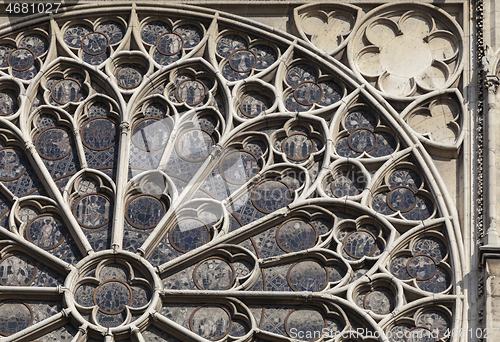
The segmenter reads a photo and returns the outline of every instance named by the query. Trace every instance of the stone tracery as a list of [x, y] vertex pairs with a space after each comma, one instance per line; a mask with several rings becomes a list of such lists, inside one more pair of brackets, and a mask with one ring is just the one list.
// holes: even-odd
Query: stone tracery
[[[13, 336], [20, 331], [39, 341], [48, 333], [35, 328], [35, 322], [57, 321], [51, 334], [71, 339], [83, 332], [96, 340], [109, 332], [116, 340], [137, 334], [169, 340], [191, 334], [210, 340], [294, 338], [297, 331], [347, 332], [360, 328], [386, 335], [393, 341], [406, 340], [389, 337], [391, 332], [419, 330], [434, 341], [446, 340], [445, 331], [461, 322], [459, 277], [462, 271], [458, 227], [435, 174], [429, 172], [428, 154], [440, 149], [457, 152], [460, 147], [462, 111], [459, 93], [445, 99], [440, 91], [451, 86], [461, 71], [460, 27], [431, 5], [407, 11], [393, 4], [363, 16], [354, 6], [333, 6], [320, 11], [306, 6], [297, 11], [297, 27], [304, 39], [294, 44], [289, 36], [270, 35], [259, 27], [242, 26], [223, 16], [209, 20], [189, 11], [182, 16], [166, 6], [161, 18], [138, 6], [102, 19], [94, 15], [80, 24], [68, 19], [55, 19], [35, 33], [6, 33], [0, 50], [10, 53], [0, 66], [0, 73], [14, 76], [8, 92], [1, 92], [0, 145], [0, 235], [1, 239], [0, 284], [12, 290], [0, 304], [0, 335]], [[418, 73], [403, 75], [383, 61], [391, 52], [391, 44], [430, 45]], [[50, 293], [50, 299], [21, 301], [15, 286], [29, 287], [33, 294]], [[399, 115], [380, 94], [393, 101], [411, 95], [417, 98]], [[428, 131], [436, 117], [445, 119], [451, 132], [444, 137]], [[312, 32], [313, 22], [331, 19], [332, 30]], [[349, 66], [358, 76], [344, 72], [345, 66], [334, 57], [347, 51]], [[325, 31], [338, 39], [327, 45], [320, 36]], [[19, 316], [16, 325], [6, 324], [10, 311]], [[328, 59], [313, 52], [318, 47], [333, 56]], [[423, 13], [423, 8], [436, 14], [437, 20]], [[117, 128], [129, 126], [131, 134]], [[50, 287], [65, 285], [52, 293]]]

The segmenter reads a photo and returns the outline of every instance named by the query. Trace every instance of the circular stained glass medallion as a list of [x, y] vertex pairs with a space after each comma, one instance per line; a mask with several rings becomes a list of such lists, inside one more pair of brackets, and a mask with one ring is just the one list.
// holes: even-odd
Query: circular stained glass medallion
[[408, 261], [407, 266], [407, 270], [410, 275], [418, 280], [422, 281], [427, 280], [431, 278], [435, 275], [436, 271], [436, 264], [434, 260], [430, 256], [424, 255], [416, 255]]
[[249, 71], [255, 67], [257, 63], [257, 58], [254, 52], [246, 49], [240, 49], [233, 52], [229, 57], [229, 64], [232, 69], [238, 72], [244, 73]]
[[106, 118], [95, 118], [86, 122], [83, 126], [81, 130], [82, 143], [87, 147], [93, 150], [97, 150], [98, 151], [107, 149], [114, 145], [118, 139], [118, 128], [114, 121]]
[[37, 150], [42, 157], [46, 159], [53, 160], [61, 159], [67, 156], [72, 151], [69, 134], [65, 129], [50, 127], [43, 130], [37, 138], [35, 143]]
[[166, 209], [165, 205], [156, 197], [149, 195], [138, 195], [128, 202], [126, 209], [126, 215], [125, 217], [128, 223], [134, 227], [140, 229], [147, 229], [154, 228], [159, 222], [165, 213]]
[[365, 230], [358, 230], [348, 234], [345, 238], [343, 242], [344, 249], [347, 254], [352, 257], [358, 259], [362, 258], [364, 256], [371, 256], [375, 252], [376, 248], [376, 240], [375, 236], [371, 233]]
[[36, 276], [37, 270], [34, 261], [30, 258], [24, 255], [20, 254], [7, 254], [0, 262], [0, 285], [7, 286], [29, 286], [34, 280]]
[[315, 145], [312, 139], [309, 138], [306, 134], [300, 133], [294, 133], [290, 135], [290, 136], [283, 140], [281, 148], [288, 158], [295, 161], [301, 161], [306, 159], [313, 153], [315, 149]]
[[26, 232], [26, 237], [28, 241], [45, 250], [54, 249], [62, 243], [66, 234], [66, 229], [64, 224], [59, 219], [54, 217], [49, 214], [44, 214], [33, 219], [28, 225]]
[[363, 302], [364, 309], [370, 310], [374, 313], [380, 315], [384, 315], [389, 313], [393, 308], [394, 297], [386, 291], [376, 290], [372, 291], [365, 295]]
[[377, 141], [376, 135], [370, 130], [362, 128], [358, 128], [353, 131], [349, 136], [347, 141], [350, 148], [356, 152], [360, 153], [365, 152], [369, 152], [375, 148]]
[[83, 51], [90, 55], [99, 55], [105, 52], [109, 45], [109, 40], [107, 36], [103, 33], [99, 32], [91, 32], [84, 37], [81, 42], [81, 47]]
[[21, 302], [15, 301], [6, 301], [0, 304], [0, 317], [9, 317], [9, 320], [0, 320], [0, 335], [8, 336], [27, 328], [32, 324], [33, 320], [33, 312], [31, 308], [26, 304]]
[[[326, 321], [322, 314], [315, 309], [311, 308], [301, 308], [293, 310], [289, 313], [285, 319], [285, 325], [286, 331], [289, 336], [296, 336], [296, 332], [316, 332], [314, 331], [322, 332], [327, 325]], [[318, 338], [312, 334], [304, 334], [302, 340], [313, 340]], [[308, 319], [303, 319], [306, 317]]]
[[280, 248], [287, 252], [296, 252], [313, 247], [316, 243], [317, 235], [316, 229], [308, 222], [298, 219], [293, 219], [285, 222], [276, 230], [276, 239]]
[[220, 173], [223, 179], [232, 184], [243, 184], [257, 174], [260, 170], [257, 159], [251, 152], [245, 151], [235, 151], [226, 155], [222, 160], [219, 167]]
[[257, 94], [247, 94], [242, 98], [240, 106], [240, 110], [245, 116], [253, 118], [257, 116], [263, 112], [268, 109], [268, 102], [267, 98], [261, 95]]
[[143, 76], [143, 72], [139, 66], [130, 65], [128, 66], [123, 66], [117, 69], [115, 76], [119, 86], [125, 89], [132, 89], [137, 87], [142, 82]]
[[104, 282], [98, 287], [96, 289], [94, 293], [94, 298], [95, 304], [99, 307], [100, 311], [106, 314], [117, 314], [125, 310], [126, 306], [130, 305], [132, 298], [132, 291], [130, 287], [124, 282], [119, 280], [109, 280]]
[[4, 92], [0, 92], [0, 116], [8, 115], [14, 113], [17, 109], [17, 98], [13, 94]]
[[301, 83], [295, 88], [294, 93], [295, 100], [300, 104], [306, 106], [311, 106], [315, 103], [319, 102], [322, 97], [322, 90], [319, 85], [315, 83], [310, 81], [305, 82]]
[[401, 186], [402, 187], [397, 187], [390, 191], [387, 197], [387, 204], [392, 210], [396, 211], [407, 212], [411, 210], [415, 207], [417, 201], [414, 192], [410, 188]]
[[11, 181], [16, 179], [22, 176], [26, 170], [25, 164], [26, 162], [24, 155], [19, 151], [15, 149], [11, 148], [0, 148], [0, 181]]
[[196, 286], [202, 290], [226, 290], [233, 286], [235, 279], [235, 272], [233, 266], [221, 258], [217, 257], [212, 257], [197, 264], [193, 273], [193, 278]]
[[8, 64], [14, 71], [24, 71], [30, 69], [34, 64], [35, 59], [35, 55], [30, 49], [26, 48], [19, 48], [12, 51], [7, 58]]
[[186, 104], [192, 106], [196, 105], [202, 102], [205, 98], [207, 93], [207, 89], [204, 83], [198, 80], [187, 79], [178, 84], [175, 90], [175, 96], [178, 101]]
[[192, 314], [189, 321], [189, 325], [191, 330], [202, 337], [211, 340], [218, 340], [227, 335], [231, 329], [232, 323], [228, 310], [218, 306], [203, 306], [196, 309]]
[[310, 292], [320, 291], [326, 287], [328, 280], [328, 273], [327, 269], [314, 260], [305, 260], [296, 263], [290, 267], [287, 275], [287, 279], [290, 287], [295, 291], [312, 291]]
[[170, 136], [170, 131], [169, 129], [162, 120], [155, 118], [145, 118], [138, 121], [134, 126], [132, 133], [132, 143], [140, 149], [146, 151], [155, 151], [163, 148], [167, 143]]
[[179, 221], [169, 232], [169, 240], [171, 245], [177, 250], [184, 253], [197, 248], [208, 242], [210, 239], [210, 235], [209, 228], [201, 220], [194, 218], [187, 218]]
[[51, 90], [51, 95], [54, 101], [59, 104], [63, 105], [70, 102], [75, 102], [79, 100], [82, 95], [82, 91], [80, 83], [73, 79], [68, 78], [57, 81], [53, 86]]
[[88, 229], [100, 228], [108, 223], [111, 215], [112, 208], [110, 200], [104, 195], [96, 193], [90, 193], [78, 199], [73, 208], [74, 215], [79, 223], [81, 225]]
[[179, 137], [176, 142], [175, 148], [177, 153], [181, 158], [190, 162], [200, 162], [208, 157], [215, 142], [211, 136], [208, 132], [202, 129], [191, 129], [182, 133]]
[[175, 55], [181, 51], [183, 47], [184, 42], [182, 36], [179, 34], [174, 32], [172, 33], [165, 33], [158, 37], [156, 44], [157, 49], [161, 54], [169, 56]]
[[269, 180], [265, 180], [255, 186], [251, 193], [251, 199], [254, 206], [260, 211], [266, 213], [270, 213], [287, 206], [292, 200], [292, 191], [288, 185], [281, 181]]

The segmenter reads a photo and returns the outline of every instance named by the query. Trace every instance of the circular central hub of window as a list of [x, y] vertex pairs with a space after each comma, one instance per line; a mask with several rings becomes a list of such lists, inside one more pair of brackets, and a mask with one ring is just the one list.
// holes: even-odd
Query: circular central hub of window
[[129, 324], [132, 320], [136, 322], [147, 315], [146, 311], [152, 305], [155, 286], [159, 281], [151, 270], [152, 266], [142, 259], [138, 260], [137, 256], [133, 257], [131, 253], [121, 251], [118, 255], [114, 254], [95, 257], [88, 257], [79, 269], [72, 272], [68, 278], [66, 285], [72, 289], [72, 295], [68, 294], [67, 302], [70, 307], [74, 306], [77, 319], [84, 323], [90, 323], [97, 331], [106, 328], [113, 328]]

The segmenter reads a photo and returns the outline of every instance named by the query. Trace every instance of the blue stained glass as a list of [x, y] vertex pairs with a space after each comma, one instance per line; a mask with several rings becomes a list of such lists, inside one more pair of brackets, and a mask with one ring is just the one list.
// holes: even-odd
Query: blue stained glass
[[0, 44], [0, 68], [4, 68], [8, 66], [8, 61], [7, 59], [9, 55], [12, 51], [16, 49], [16, 47], [12, 45], [8, 44]]
[[380, 157], [384, 156], [389, 155], [395, 152], [397, 148], [397, 143], [394, 137], [388, 133], [382, 132], [375, 132], [377, 142], [375, 147], [368, 153], [374, 157]]
[[314, 227], [310, 223], [297, 219], [293, 219], [282, 224], [279, 228], [276, 234], [276, 239], [279, 245], [284, 251], [291, 252], [296, 252], [310, 248], [315, 245], [317, 237], [317, 233]]
[[409, 275], [419, 280], [427, 280], [433, 277], [436, 271], [436, 266], [434, 261], [431, 257], [424, 255], [417, 255], [412, 258], [408, 261], [407, 268]]
[[414, 208], [416, 204], [416, 198], [412, 190], [408, 188], [404, 187], [397, 187], [389, 192], [387, 199], [387, 203], [389, 207], [395, 211], [407, 212]]
[[17, 96], [11, 93], [7, 92], [1, 92], [0, 95], [0, 115], [8, 115], [13, 113], [18, 110], [17, 101]]
[[13, 51], [9, 54], [8, 61], [9, 66], [15, 71], [24, 71], [29, 69], [33, 66], [35, 58], [36, 57], [32, 51], [26, 48], [20, 48]]
[[0, 180], [7, 181], [11, 181], [16, 179], [23, 175], [26, 170], [25, 166], [26, 162], [24, 155], [19, 151], [15, 149], [9, 148], [2, 148], [0, 151]]
[[67, 156], [71, 151], [71, 147], [70, 136], [66, 130], [59, 128], [50, 128], [45, 130], [40, 134], [36, 140], [36, 145], [37, 149], [41, 156], [47, 159], [61, 159]]
[[328, 277], [328, 273], [326, 269], [315, 261], [309, 260], [311, 261], [302, 261], [295, 264], [290, 268], [287, 278], [290, 286], [293, 290], [298, 291], [311, 291], [313, 292], [322, 290], [327, 285]]
[[322, 106], [328, 106], [336, 103], [342, 99], [344, 92], [341, 86], [335, 82], [329, 81], [321, 82], [318, 84], [321, 88], [323, 94], [321, 99], [318, 103]]
[[104, 33], [98, 32], [93, 32], [86, 35], [83, 39], [81, 43], [82, 48], [87, 54], [92, 55], [99, 55], [103, 53], [107, 50], [109, 43], [108, 37]]
[[265, 213], [273, 212], [279, 209], [287, 206], [292, 200], [292, 193], [290, 188], [283, 182], [269, 180], [259, 183], [253, 190], [251, 194], [253, 205], [259, 210]]
[[12, 73], [13, 76], [24, 80], [30, 80], [34, 78], [35, 78], [39, 71], [40, 70], [36, 62], [30, 67], [30, 68], [23, 71], [19, 71], [13, 70]]
[[208, 227], [201, 221], [196, 219], [189, 218], [179, 221], [169, 232], [169, 239], [172, 246], [181, 252], [187, 252], [201, 246], [209, 241], [210, 235]]
[[247, 49], [247, 44], [245, 39], [240, 36], [236, 35], [228, 35], [221, 38], [218, 42], [216, 46], [216, 50], [219, 55], [225, 58], [229, 57], [233, 52], [239, 49]]
[[139, 195], [131, 200], [127, 205], [126, 216], [127, 221], [133, 226], [140, 229], [149, 229], [155, 227], [161, 219], [165, 213], [165, 206], [158, 198], [148, 195]]
[[358, 259], [364, 256], [368, 256], [372, 255], [375, 251], [376, 245], [375, 237], [367, 231], [360, 230], [351, 233], [343, 240], [344, 249], [348, 254], [350, 256]]
[[36, 57], [40, 57], [42, 55], [47, 51], [49, 46], [49, 41], [48, 43], [47, 39], [40, 35], [36, 34], [31, 34], [22, 38], [20, 42], [19, 43], [19, 47], [23, 48], [27, 48], [31, 50], [35, 55]]
[[104, 33], [108, 38], [111, 45], [113, 45], [121, 41], [123, 38], [125, 34], [125, 28], [120, 23], [112, 21], [108, 21], [98, 25], [95, 31]]
[[81, 132], [82, 141], [84, 145], [93, 150], [104, 150], [109, 148], [115, 144], [118, 139], [118, 128], [116, 124], [111, 120], [104, 118], [95, 118], [86, 122], [83, 126]]
[[169, 25], [163, 22], [159, 21], [154, 21], [144, 25], [141, 31], [141, 39], [146, 43], [151, 45], [155, 44], [159, 36], [167, 32], [171, 32], [171, 29]]
[[34, 261], [30, 258], [24, 255], [20, 254], [9, 254], [0, 261], [0, 285], [7, 286], [29, 286], [35, 279], [37, 271]]
[[21, 302], [13, 301], [7, 301], [0, 303], [0, 334], [7, 336], [14, 334], [20, 331], [25, 329], [32, 324], [33, 320], [33, 316], [32, 309], [28, 305]]
[[91, 193], [80, 198], [75, 204], [73, 211], [78, 222], [83, 226], [87, 228], [93, 229], [102, 227], [108, 223], [110, 218], [112, 208], [109, 200], [106, 196], [99, 194]]
[[277, 54], [274, 49], [266, 45], [257, 45], [250, 48], [251, 51], [254, 52], [257, 57], [257, 63], [255, 67], [257, 69], [265, 69], [272, 65], [277, 59]]
[[229, 58], [229, 64], [232, 69], [238, 72], [243, 73], [248, 72], [256, 66], [257, 62], [257, 57], [252, 51], [244, 49], [234, 51]]
[[99, 65], [106, 61], [109, 58], [110, 54], [108, 50], [105, 50], [107, 51], [103, 53], [98, 55], [90, 55], [84, 52], [82, 54], [82, 60], [92, 65]]
[[58, 219], [54, 217], [46, 215], [42, 215], [30, 222], [26, 231], [26, 236], [29, 241], [41, 248], [47, 250], [52, 249], [56, 247], [62, 243], [65, 237], [66, 233], [66, 229], [63, 223]]
[[231, 319], [227, 311], [220, 307], [215, 306], [211, 307], [207, 306], [205, 307], [201, 307], [195, 310], [190, 318], [189, 325], [192, 331], [204, 338], [211, 340], [217, 340], [228, 334], [231, 327]]
[[63, 37], [64, 42], [69, 46], [73, 48], [80, 48], [81, 46], [81, 42], [84, 36], [91, 32], [92, 30], [89, 26], [81, 24], [77, 24], [71, 26], [65, 30]]
[[312, 67], [308, 65], [304, 64], [298, 64], [289, 69], [286, 74], [286, 81], [291, 87], [295, 87], [299, 84], [306, 81], [316, 82], [318, 77], [318, 72]]
[[184, 43], [184, 47], [185, 49], [189, 49], [194, 47], [199, 44], [202, 38], [203, 34], [202, 30], [197, 27], [197, 26], [187, 24], [189, 25], [182, 25], [174, 29], [174, 32], [179, 34], [182, 36]]

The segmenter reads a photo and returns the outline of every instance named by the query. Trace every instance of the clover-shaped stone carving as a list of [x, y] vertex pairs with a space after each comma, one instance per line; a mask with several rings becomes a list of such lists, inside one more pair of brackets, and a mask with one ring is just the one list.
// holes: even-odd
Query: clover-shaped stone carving
[[412, 284], [423, 290], [428, 292], [439, 293], [448, 289], [451, 284], [451, 277], [449, 273], [450, 267], [447, 262], [448, 260], [448, 249], [445, 243], [443, 242], [441, 233], [434, 231], [429, 231], [426, 237], [414, 239], [410, 242], [409, 247], [402, 250], [397, 253], [392, 260], [389, 267], [390, 272], [397, 278], [408, 284]]
[[399, 168], [387, 175], [385, 181], [386, 185], [382, 187], [374, 196], [372, 202], [373, 209], [385, 215], [391, 215], [399, 213], [400, 217], [410, 220], [423, 220], [431, 217], [434, 213], [435, 207], [433, 203], [430, 199], [427, 191], [423, 189], [424, 183], [418, 173], [410, 168]]
[[447, 87], [455, 77], [458, 65], [457, 61], [461, 46], [453, 25], [437, 18], [432, 17], [422, 10], [400, 11], [397, 15], [392, 14], [390, 18], [382, 16], [377, 16], [366, 22], [356, 36], [351, 50], [353, 61], [357, 69], [364, 78], [383, 92], [391, 96], [400, 97], [415, 95]]
[[143, 313], [146, 309], [151, 299], [153, 290], [149, 281], [141, 274], [137, 271], [134, 272], [132, 267], [127, 263], [121, 264], [103, 262], [96, 269], [89, 272], [80, 279], [75, 287], [74, 296], [77, 309], [84, 317], [90, 315], [91, 322], [104, 327], [116, 327], [131, 321], [132, 316]]

